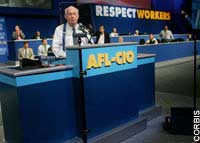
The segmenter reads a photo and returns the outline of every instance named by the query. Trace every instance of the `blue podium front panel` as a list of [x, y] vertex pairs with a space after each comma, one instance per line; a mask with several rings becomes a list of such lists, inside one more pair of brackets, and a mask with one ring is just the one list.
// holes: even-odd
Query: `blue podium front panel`
[[[9, 82], [0, 84], [4, 87], [1, 91], [1, 101], [3, 109], [3, 120], [4, 124], [5, 136], [6, 141], [16, 143], [60, 143], [72, 138], [76, 137], [78, 134], [75, 103], [74, 95], [73, 91], [73, 81], [71, 71], [63, 71], [59, 72], [47, 73], [25, 76], [21, 77], [6, 77]], [[4, 75], [0, 75], [0, 80], [4, 81], [5, 77]]]
[[[68, 56], [67, 63], [71, 63], [75, 66], [73, 73], [74, 79], [77, 85], [79, 84], [80, 62], [79, 55], [82, 51], [82, 70], [86, 73], [84, 76], [84, 90], [85, 100], [86, 114], [87, 126], [89, 130], [88, 137], [90, 138], [98, 135], [138, 118], [139, 111], [145, 109], [154, 105], [154, 89], [149, 89], [154, 87], [154, 57], [140, 60], [137, 59], [137, 46], [133, 45], [117, 45], [113, 46], [101, 47], [96, 48], [76, 49], [72, 49], [67, 51]], [[78, 88], [75, 93], [76, 98], [79, 99], [80, 97], [80, 93]], [[141, 76], [145, 76], [148, 78], [145, 80], [141, 79]], [[142, 71], [147, 69], [147, 72]], [[149, 70], [152, 73], [148, 74]], [[153, 80], [148, 82], [147, 80]], [[149, 87], [148, 84], [152, 84]], [[152, 76], [151, 78], [147, 76]]]
[[113, 128], [138, 118], [138, 112], [153, 106], [155, 105], [155, 90], [154, 86], [155, 82], [155, 76], [154, 63], [150, 58], [149, 63], [144, 63], [136, 68], [115, 72], [98, 75], [89, 77], [85, 77], [84, 82], [84, 86], [86, 98], [87, 125], [90, 131], [89, 134], [89, 138], [99, 134], [112, 129]]
[[84, 78], [86, 101], [87, 122], [88, 128], [90, 131], [88, 135], [92, 137], [121, 125], [137, 118], [138, 116], [138, 99], [139, 95], [136, 94], [138, 89], [136, 84], [139, 80], [137, 74], [137, 68], [133, 69], [117, 72], [113, 72], [112, 74], [104, 74], [96, 76], [88, 77]]
[[20, 119], [19, 108], [19, 103], [17, 95], [17, 88], [11, 85], [10, 85], [3, 83], [0, 82], [0, 92], [1, 108], [3, 124], [5, 140], [8, 141], [15, 143], [23, 142], [23, 132], [21, 123]]
[[138, 76], [139, 78], [137, 84], [138, 89], [136, 90], [138, 97], [138, 107], [140, 111], [144, 110], [155, 105], [155, 73], [154, 62], [146, 64], [139, 65], [138, 67]]
[[23, 86], [18, 89], [19, 94], [20, 108], [20, 112], [22, 112], [21, 120], [24, 132], [24, 138], [25, 142], [29, 143], [29, 142], [33, 143], [37, 142], [38, 143], [46, 141], [47, 142], [52, 142], [59, 143], [67, 140], [77, 136], [75, 103], [73, 93], [72, 78], [68, 79], [65, 79], [52, 82], [49, 82], [45, 84], [39, 84], [28, 86]]
[[90, 131], [89, 134], [89, 138], [99, 134], [112, 129], [113, 128], [138, 118], [138, 112], [146, 109], [155, 105], [155, 76], [154, 63], [149, 63], [147, 64], [139, 65], [138, 68], [131, 69], [118, 72], [114, 72], [111, 74], [105, 74], [96, 76], [88, 77], [84, 79], [85, 87], [86, 102], [87, 122], [88, 127]]
[[133, 85], [138, 81], [138, 76], [133, 76], [137, 69], [137, 47], [133, 45], [124, 45], [122, 46], [109, 47], [105, 47], [94, 49], [83, 49], [82, 52], [83, 70], [87, 72], [87, 74], [84, 78], [84, 87], [85, 91], [87, 120], [88, 129], [90, 130], [89, 137], [93, 137], [99, 134], [104, 132], [135, 119], [138, 117], [137, 95], [133, 93], [135, 92], [137, 87]]

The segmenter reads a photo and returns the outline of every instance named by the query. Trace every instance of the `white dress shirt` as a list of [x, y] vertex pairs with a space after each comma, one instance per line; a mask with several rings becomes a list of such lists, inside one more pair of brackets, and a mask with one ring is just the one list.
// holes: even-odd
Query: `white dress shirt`
[[119, 36], [119, 34], [115, 32], [111, 32], [110, 34], [110, 38], [111, 37]]
[[174, 39], [172, 32], [169, 30], [165, 30], [167, 31], [163, 30], [160, 32], [160, 36], [161, 38], [166, 40], [170, 40]]
[[97, 44], [104, 44], [105, 42], [105, 37], [104, 39], [105, 35], [104, 34], [100, 34], [99, 40], [98, 40]]
[[146, 42], [146, 44], [158, 44], [158, 42], [156, 38], [151, 39], [153, 40], [148, 39]]
[[[54, 33], [54, 37], [52, 43], [52, 47], [53, 53], [54, 53], [56, 57], [66, 57], [66, 51], [63, 50], [63, 43], [62, 45], [63, 39], [63, 32], [64, 24], [57, 26]], [[65, 42], [65, 49], [67, 46], [71, 46], [74, 45], [72, 33], [73, 33], [72, 27], [67, 23], [66, 25]], [[87, 38], [81, 38], [81, 45], [84, 45], [88, 43], [88, 42]], [[78, 29], [79, 25], [77, 24], [75, 27], [75, 32], [78, 33], [84, 33]]]
[[48, 50], [50, 47], [51, 46], [47, 44], [45, 49], [45, 45], [41, 44], [38, 48], [38, 56], [47, 56], [48, 52]]

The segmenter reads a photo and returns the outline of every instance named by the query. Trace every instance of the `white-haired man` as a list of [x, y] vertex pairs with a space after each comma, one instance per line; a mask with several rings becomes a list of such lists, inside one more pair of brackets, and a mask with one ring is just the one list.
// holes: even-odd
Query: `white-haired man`
[[[65, 52], [66, 46], [71, 46], [77, 44], [77, 40], [76, 42], [73, 37], [73, 32], [79, 33], [83, 33], [82, 32], [79, 27], [78, 21], [79, 17], [79, 10], [73, 6], [70, 6], [65, 9], [65, 13], [64, 17], [67, 21], [66, 23], [62, 24], [57, 27], [56, 27], [53, 38], [52, 47], [53, 53], [54, 53], [56, 57], [66, 57], [66, 50]], [[87, 44], [88, 42], [87, 38], [81, 38], [81, 44]]]

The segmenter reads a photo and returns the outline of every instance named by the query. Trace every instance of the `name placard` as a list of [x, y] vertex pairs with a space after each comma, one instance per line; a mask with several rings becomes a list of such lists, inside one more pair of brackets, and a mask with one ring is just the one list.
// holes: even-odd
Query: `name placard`
[[137, 47], [134, 45], [119, 45], [121, 46], [105, 47], [98, 48], [92, 49], [94, 48], [88, 49], [84, 49], [82, 54], [83, 68], [83, 69], [87, 71], [87, 76], [92, 76], [96, 75], [109, 73], [119, 71], [125, 70], [138, 67], [137, 66]]

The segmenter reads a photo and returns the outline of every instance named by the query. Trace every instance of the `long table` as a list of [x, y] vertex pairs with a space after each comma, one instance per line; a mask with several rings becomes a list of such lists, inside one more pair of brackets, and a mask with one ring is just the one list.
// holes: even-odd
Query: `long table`
[[[132, 35], [125, 35], [127, 36], [122, 36], [125, 42], [137, 42], [139, 45], [140, 40], [143, 39], [146, 41], [149, 39], [149, 35], [140, 35], [136, 36]], [[187, 38], [187, 34], [174, 34], [174, 39], [179, 39], [186, 40]], [[111, 37], [111, 42], [113, 43], [118, 42], [118, 40], [119, 36], [115, 36], [117, 37]], [[156, 34], [153, 36], [157, 39], [161, 39], [160, 38], [158, 34]]]
[[[8, 59], [11, 61], [17, 61], [18, 59], [18, 52], [19, 48], [22, 48], [23, 46], [23, 44], [25, 40], [15, 40], [16, 41], [8, 41], [8, 48], [9, 54]], [[42, 42], [40, 41], [42, 40], [32, 39], [28, 39], [30, 40], [26, 40], [27, 41], [29, 42], [29, 48], [30, 46], [33, 50], [35, 56], [36, 55], [38, 54], [38, 50], [39, 44], [40, 46]], [[51, 45], [52, 45], [52, 39], [47, 39], [48, 44]]]
[[[24, 40], [19, 40], [21, 41], [15, 40], [17, 41], [8, 41], [8, 45], [9, 55], [8, 59], [11, 61], [17, 61], [18, 59], [18, 49], [24, 46], [23, 45]], [[140, 39], [144, 39], [146, 41], [148, 39], [148, 35], [140, 35], [138, 36], [128, 35], [126, 36], [121, 36], [124, 38], [124, 42], [135, 42], [135, 44], [138, 44], [140, 40]], [[35, 40], [31, 39], [27, 41], [29, 41], [29, 47], [31, 47], [32, 48], [35, 55], [37, 55], [38, 51], [38, 48], [41, 43], [41, 40]], [[174, 34], [174, 37], [177, 38], [181, 38], [185, 40], [187, 35], [185, 34]], [[115, 37], [111, 37], [111, 43], [117, 43], [118, 41], [119, 36]], [[47, 39], [48, 44], [51, 45], [52, 45], [52, 39]], [[158, 35], [155, 35], [156, 38], [158, 38]], [[92, 39], [95, 41], [95, 38]]]
[[[181, 42], [165, 43], [154, 45], [138, 45], [138, 52], [141, 53], [147, 53], [156, 54], [155, 59], [157, 60], [154, 62], [160, 62], [167, 61], [180, 58], [192, 56], [194, 55], [194, 42], [192, 41], [188, 42]], [[198, 54], [200, 54], [200, 41], [197, 41], [197, 46]]]

